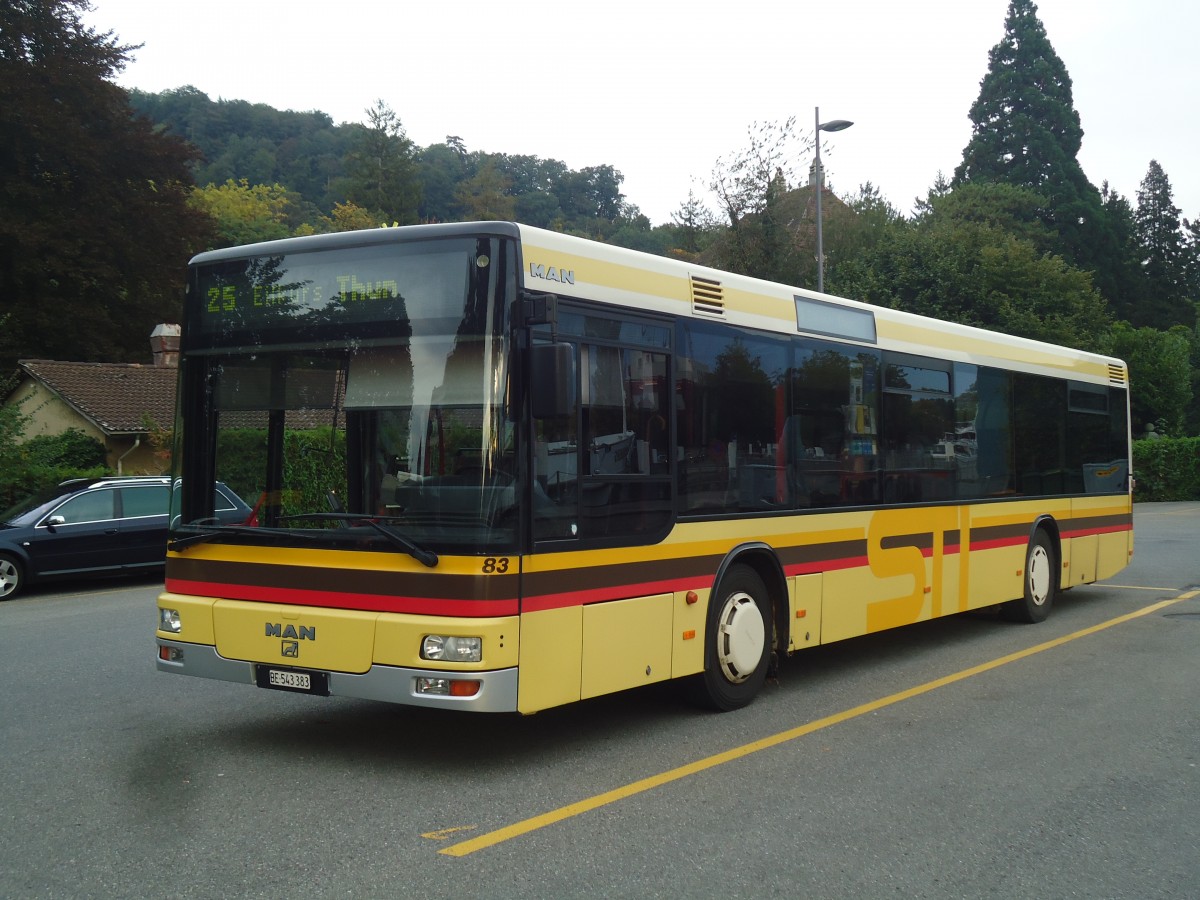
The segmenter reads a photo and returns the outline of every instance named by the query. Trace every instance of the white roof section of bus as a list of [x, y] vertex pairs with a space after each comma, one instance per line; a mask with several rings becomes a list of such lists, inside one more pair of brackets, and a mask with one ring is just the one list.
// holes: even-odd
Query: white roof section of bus
[[[788, 334], [805, 334], [797, 329], [795, 299], [797, 295], [874, 312], [880, 348], [962, 362], [996, 366], [1099, 383], [1125, 385], [1127, 377], [1125, 364], [1118, 359], [866, 304], [704, 267], [688, 262], [661, 257], [522, 225], [520, 229], [523, 248], [522, 284], [529, 290], [613, 303], [671, 315], [684, 315]], [[694, 304], [693, 277], [719, 283], [719, 302]], [[540, 266], [549, 277], [534, 277], [530, 272]]]

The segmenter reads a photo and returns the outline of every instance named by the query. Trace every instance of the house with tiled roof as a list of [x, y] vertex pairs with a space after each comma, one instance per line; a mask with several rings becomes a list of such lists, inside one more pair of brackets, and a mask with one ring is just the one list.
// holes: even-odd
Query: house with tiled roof
[[121, 474], [160, 474], [169, 469], [169, 460], [157, 455], [150, 441], [151, 432], [173, 427], [179, 343], [179, 325], [158, 325], [151, 336], [152, 364], [73, 362], [27, 359], [18, 361], [17, 385], [4, 400], [4, 405], [17, 405], [29, 420], [23, 438], [59, 434], [74, 428], [98, 440], [106, 447], [108, 467]]

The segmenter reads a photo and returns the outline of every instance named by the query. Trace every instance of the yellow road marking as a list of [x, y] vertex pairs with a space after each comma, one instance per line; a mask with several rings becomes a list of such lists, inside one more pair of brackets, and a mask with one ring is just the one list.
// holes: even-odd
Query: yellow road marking
[[1102, 586], [1106, 588], [1125, 590], [1135, 590], [1156, 592], [1163, 593], [1168, 593], [1177, 590], [1178, 588], [1159, 587], [1128, 585], [1118, 585], [1105, 582]]
[[419, 836], [423, 838], [434, 840], [444, 840], [452, 835], [460, 832], [473, 830], [479, 826], [474, 825], [459, 826], [423, 833]]
[[1198, 590], [1159, 602], [1133, 612], [891, 695], [761, 739], [567, 805], [441, 849], [437, 853], [451, 856], [462, 857], [638, 794], [796, 739], [809, 734], [918, 696], [1152, 613], [1200, 594]]

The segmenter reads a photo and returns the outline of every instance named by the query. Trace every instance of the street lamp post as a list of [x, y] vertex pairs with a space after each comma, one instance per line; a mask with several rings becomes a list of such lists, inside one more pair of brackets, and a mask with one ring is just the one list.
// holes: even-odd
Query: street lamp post
[[816, 255], [817, 259], [817, 290], [822, 293], [824, 289], [823, 225], [822, 212], [823, 171], [820, 154], [821, 132], [836, 132], [850, 127], [854, 123], [846, 120], [833, 120], [824, 123], [820, 122], [819, 107], [815, 107], [815, 139], [816, 147], [815, 176]]

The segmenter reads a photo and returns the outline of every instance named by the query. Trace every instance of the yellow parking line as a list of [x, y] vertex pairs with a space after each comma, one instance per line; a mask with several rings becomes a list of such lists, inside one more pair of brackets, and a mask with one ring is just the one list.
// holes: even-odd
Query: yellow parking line
[[776, 746], [826, 728], [918, 696], [1152, 613], [1174, 604], [1200, 595], [1200, 591], [1192, 591], [1101, 623], [891, 695], [761, 739], [567, 805], [441, 849], [437, 853], [451, 856], [462, 857], [621, 800]]
[[1134, 590], [1155, 592], [1162, 593], [1169, 593], [1179, 589], [1174, 587], [1158, 587], [1130, 585], [1122, 585], [1105, 582], [1102, 586], [1105, 588], [1123, 590]]

